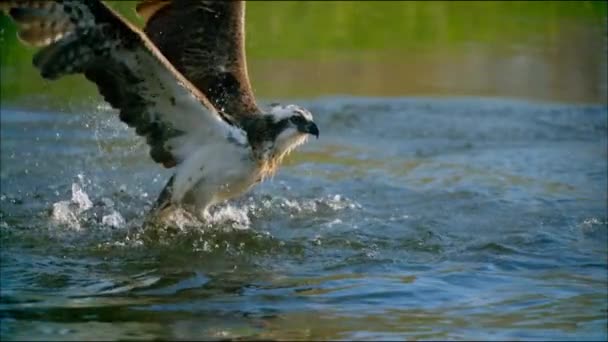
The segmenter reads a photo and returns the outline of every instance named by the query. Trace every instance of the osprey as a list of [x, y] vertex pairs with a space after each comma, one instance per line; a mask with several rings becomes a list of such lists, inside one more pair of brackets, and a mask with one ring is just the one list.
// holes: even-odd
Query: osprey
[[29, 1], [1, 1], [0, 6], [17, 24], [19, 38], [26, 43], [43, 48], [33, 57], [33, 63], [43, 78], [53, 80], [69, 74], [82, 74], [97, 85], [99, 92], [111, 106], [118, 110], [120, 119], [135, 130], [137, 134], [146, 138], [153, 161], [175, 170], [153, 208], [153, 213], [158, 214], [180, 207], [202, 218], [206, 217], [208, 208], [212, 205], [240, 195], [276, 171], [283, 158], [311, 135], [318, 137], [319, 131], [310, 111], [295, 105], [271, 105], [266, 111], [257, 105], [248, 79], [244, 47], [244, 26], [245, 4], [239, 1], [165, 0], [145, 0], [138, 3], [136, 10], [146, 21], [144, 34], [99, 0]]

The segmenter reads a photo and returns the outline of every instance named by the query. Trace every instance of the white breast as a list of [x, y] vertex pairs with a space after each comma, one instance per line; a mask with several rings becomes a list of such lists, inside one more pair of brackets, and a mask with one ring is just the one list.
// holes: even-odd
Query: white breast
[[246, 145], [241, 145], [224, 141], [218, 141], [217, 143], [207, 144], [199, 148], [186, 160], [178, 166], [173, 185], [172, 202], [178, 203], [194, 204], [198, 210], [205, 210], [211, 205], [239, 195], [250, 189], [257, 181], [258, 168], [252, 157], [251, 149]]

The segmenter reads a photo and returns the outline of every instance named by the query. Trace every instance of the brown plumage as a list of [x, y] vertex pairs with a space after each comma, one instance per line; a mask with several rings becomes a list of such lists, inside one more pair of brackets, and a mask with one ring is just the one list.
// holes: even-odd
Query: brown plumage
[[260, 113], [249, 81], [245, 56], [245, 31], [244, 27], [245, 1], [164, 0], [145, 0], [138, 4], [137, 11], [146, 21], [144, 31], [159, 49], [178, 70], [205, 94], [216, 108], [238, 119]]

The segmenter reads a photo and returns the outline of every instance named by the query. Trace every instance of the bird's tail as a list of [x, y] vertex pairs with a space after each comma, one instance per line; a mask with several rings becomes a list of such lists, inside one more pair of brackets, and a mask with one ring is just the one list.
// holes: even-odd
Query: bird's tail
[[98, 0], [29, 1], [25, 0], [6, 1], [0, 0], [0, 10], [11, 17], [18, 26], [18, 36], [24, 43], [38, 47], [43, 47], [34, 57], [33, 63], [40, 71], [43, 78], [50, 79], [55, 79], [64, 75], [83, 72], [86, 68], [95, 58], [110, 54], [112, 50], [125, 43], [128, 30], [121, 29], [123, 25], [116, 25], [115, 13], [109, 8]]

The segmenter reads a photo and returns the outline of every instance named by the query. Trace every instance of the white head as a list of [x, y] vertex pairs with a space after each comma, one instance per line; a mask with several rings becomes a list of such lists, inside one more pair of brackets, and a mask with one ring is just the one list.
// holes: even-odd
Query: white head
[[309, 111], [296, 105], [284, 105], [272, 104], [268, 115], [271, 117], [275, 131], [276, 137], [274, 141], [272, 154], [276, 157], [281, 158], [292, 150], [306, 141], [309, 135], [319, 136], [319, 131], [317, 126], [313, 121], [313, 116]]

